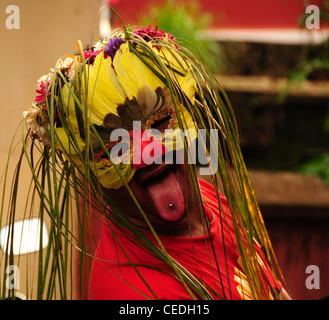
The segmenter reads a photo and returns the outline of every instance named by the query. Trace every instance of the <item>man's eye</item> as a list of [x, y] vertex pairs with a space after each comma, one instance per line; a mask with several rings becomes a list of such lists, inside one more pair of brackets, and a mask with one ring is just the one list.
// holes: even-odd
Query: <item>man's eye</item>
[[165, 131], [163, 130], [170, 129], [174, 129], [177, 124], [177, 119], [175, 109], [172, 107], [163, 107], [163, 108], [150, 117], [150, 118], [146, 123], [146, 129], [151, 129], [151, 128], [159, 130], [161, 133]]
[[154, 128], [162, 132], [166, 129], [167, 129], [170, 123], [170, 121], [172, 118], [170, 114], [168, 114], [163, 116], [159, 119], [154, 121], [154, 122], [151, 126], [151, 128]]

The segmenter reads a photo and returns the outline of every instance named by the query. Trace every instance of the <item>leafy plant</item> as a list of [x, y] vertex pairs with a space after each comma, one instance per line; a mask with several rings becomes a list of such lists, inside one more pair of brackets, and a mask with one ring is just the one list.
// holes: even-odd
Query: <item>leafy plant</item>
[[[304, 81], [308, 79], [317, 78], [329, 78], [329, 37], [324, 42], [319, 45], [314, 46], [310, 44], [303, 47], [302, 57], [299, 64], [289, 72], [288, 77], [288, 81], [287, 85], [284, 89], [279, 96], [279, 100], [281, 101], [285, 100], [293, 84], [300, 84]], [[320, 20], [322, 25], [329, 24], [329, 0], [326, 0], [320, 3]], [[298, 24], [301, 29], [305, 28], [306, 20], [310, 14], [304, 13], [300, 16]], [[305, 6], [309, 5], [310, 1], [306, 1]]]
[[329, 153], [325, 153], [321, 155], [314, 158], [300, 168], [300, 172], [307, 174], [310, 174], [318, 176], [324, 180], [328, 185], [329, 183]]
[[184, 41], [184, 44], [194, 51], [198, 53], [198, 58], [204, 61], [207, 67], [216, 72], [222, 68], [221, 64], [222, 58], [221, 47], [216, 41], [206, 37], [203, 33], [211, 24], [213, 18], [210, 13], [202, 12], [201, 7], [198, 2], [193, 0], [188, 2], [171, 0], [167, 0], [164, 5], [156, 6], [152, 3], [152, 8], [144, 15], [140, 18], [142, 25], [147, 25], [151, 24], [158, 27], [174, 35], [176, 39]]

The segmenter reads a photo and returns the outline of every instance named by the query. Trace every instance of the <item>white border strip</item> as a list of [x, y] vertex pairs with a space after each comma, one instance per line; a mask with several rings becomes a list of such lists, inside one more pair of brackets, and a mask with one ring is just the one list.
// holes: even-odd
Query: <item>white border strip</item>
[[299, 45], [304, 44], [319, 44], [325, 41], [329, 36], [329, 29], [311, 30], [287, 29], [210, 29], [203, 32], [203, 36], [209, 37], [218, 41], [227, 41], [250, 42], [264, 43], [281, 44]]

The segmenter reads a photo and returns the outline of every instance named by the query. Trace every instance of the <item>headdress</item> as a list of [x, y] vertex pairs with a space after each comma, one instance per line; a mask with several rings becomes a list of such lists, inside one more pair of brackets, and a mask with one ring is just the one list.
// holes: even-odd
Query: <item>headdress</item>
[[[83, 255], [89, 254], [89, 247], [84, 243], [87, 220], [92, 206], [123, 230], [128, 230], [131, 239], [169, 265], [183, 284], [203, 299], [211, 299], [211, 295], [201, 282], [170, 257], [162, 246], [153, 227], [149, 224], [150, 229], [158, 243], [158, 247], [149, 241], [115, 206], [102, 190], [109, 188], [129, 187], [128, 183], [137, 171], [173, 150], [182, 150], [188, 157], [193, 151], [193, 145], [204, 146], [206, 162], [211, 162], [212, 147], [207, 142], [215, 131], [216, 170], [210, 165], [211, 178], [216, 189], [220, 189], [227, 199], [233, 218], [235, 231], [242, 262], [254, 298], [262, 296], [261, 283], [259, 279], [259, 266], [253, 246], [254, 238], [260, 243], [270, 263], [275, 265], [275, 257], [248, 176], [239, 146], [238, 133], [233, 112], [225, 93], [194, 51], [183, 45], [171, 35], [152, 27], [132, 30], [123, 26], [123, 30], [116, 30], [106, 39], [98, 40], [91, 46], [83, 48], [81, 42], [77, 42], [78, 53], [61, 58], [50, 72], [39, 79], [36, 99], [32, 106], [24, 115], [27, 130], [22, 139], [22, 156], [19, 161], [26, 159], [33, 175], [30, 197], [40, 197], [40, 217], [50, 217], [53, 242], [48, 245], [47, 257], [53, 255], [51, 261], [40, 256], [39, 267], [41, 273], [37, 297], [44, 297], [46, 286], [43, 276], [60, 277], [61, 297], [65, 298], [65, 277], [69, 263], [67, 258], [69, 244]], [[83, 214], [78, 216], [80, 237], [74, 233], [69, 219], [74, 206]], [[195, 162], [190, 165], [193, 185], [202, 203], [195, 170], [199, 164]], [[37, 148], [42, 154], [36, 162], [34, 152]], [[107, 214], [108, 205], [112, 210], [110, 219]], [[58, 267], [46, 269], [50, 263]], [[147, 219], [139, 206], [143, 218]], [[10, 214], [14, 217], [14, 209]], [[199, 134], [201, 128], [204, 134]]]

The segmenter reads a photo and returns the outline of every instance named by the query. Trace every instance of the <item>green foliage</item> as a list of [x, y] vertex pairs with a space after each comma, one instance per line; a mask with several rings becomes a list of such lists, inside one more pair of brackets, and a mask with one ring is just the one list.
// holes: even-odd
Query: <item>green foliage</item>
[[294, 81], [301, 82], [309, 77], [313, 73], [318, 71], [323, 70], [329, 71], [329, 39], [328, 39], [319, 47], [315, 56], [314, 55], [312, 48], [306, 48], [306, 52], [304, 58], [297, 69], [292, 71], [290, 75], [290, 79]]
[[323, 179], [325, 182], [329, 184], [329, 153], [325, 153], [321, 155], [314, 158], [300, 168], [301, 173], [316, 175]]
[[199, 3], [193, 0], [188, 2], [171, 0], [167, 0], [164, 5], [157, 6], [153, 4], [152, 8], [140, 18], [142, 25], [149, 25], [158, 26], [160, 30], [164, 30], [169, 33], [175, 35], [176, 40], [183, 41], [185, 45], [197, 53], [199, 59], [203, 60], [207, 67], [211, 69], [211, 71], [216, 72], [222, 68], [221, 64], [222, 58], [221, 47], [216, 41], [206, 37], [201, 33], [211, 25], [212, 20], [212, 16], [210, 13], [202, 12]]
[[[322, 44], [315, 46], [311, 44], [304, 47], [303, 56], [298, 66], [291, 71], [288, 75], [288, 82], [287, 86], [280, 95], [280, 100], [282, 101], [286, 98], [288, 94], [292, 84], [297, 83], [301, 83], [305, 80], [315, 77], [316, 78], [320, 76], [320, 78], [328, 76], [329, 72], [329, 38], [327, 38]], [[320, 5], [320, 18], [321, 26], [329, 24], [329, 0], [323, 0]], [[302, 30], [305, 26], [305, 22], [309, 15], [305, 13], [300, 16], [298, 24]], [[311, 5], [310, 1], [306, 1], [304, 6]]]

